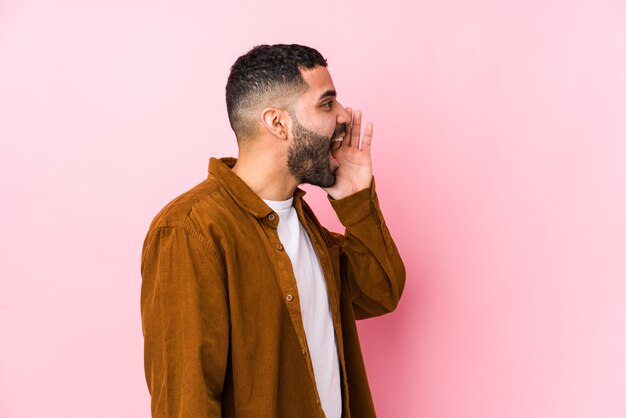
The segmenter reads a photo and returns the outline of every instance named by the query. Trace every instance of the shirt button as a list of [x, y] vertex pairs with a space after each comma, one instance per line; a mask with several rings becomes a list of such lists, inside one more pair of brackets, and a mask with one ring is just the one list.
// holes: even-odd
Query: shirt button
[[286, 300], [289, 302], [293, 301], [293, 295], [289, 294], [287, 295], [286, 296]]
[[268, 220], [273, 221], [275, 219], [275, 215], [272, 213], [268, 216]]
[[275, 243], [275, 247], [278, 251], [282, 251], [284, 248], [282, 244], [278, 243], [276, 245]]

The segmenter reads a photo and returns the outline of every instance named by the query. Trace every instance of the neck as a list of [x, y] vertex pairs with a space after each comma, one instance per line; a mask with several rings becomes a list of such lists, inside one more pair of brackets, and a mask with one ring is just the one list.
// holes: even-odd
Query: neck
[[240, 149], [237, 162], [231, 170], [246, 183], [260, 198], [275, 201], [281, 201], [289, 199], [293, 194], [298, 185], [298, 183], [288, 171], [287, 165], [285, 160], [286, 156], [277, 155], [276, 153], [264, 152], [258, 149], [252, 150], [244, 150]]

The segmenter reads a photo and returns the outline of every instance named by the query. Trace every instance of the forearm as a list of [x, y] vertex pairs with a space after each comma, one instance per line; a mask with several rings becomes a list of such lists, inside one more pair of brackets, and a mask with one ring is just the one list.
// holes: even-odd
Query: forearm
[[371, 181], [373, 186], [340, 200], [330, 200], [342, 224], [346, 227], [345, 237], [342, 241], [342, 255], [347, 258], [346, 269], [343, 275], [349, 282], [357, 319], [380, 315], [395, 310], [404, 288], [406, 274], [404, 265], [382, 215], [375, 189], [375, 182]]

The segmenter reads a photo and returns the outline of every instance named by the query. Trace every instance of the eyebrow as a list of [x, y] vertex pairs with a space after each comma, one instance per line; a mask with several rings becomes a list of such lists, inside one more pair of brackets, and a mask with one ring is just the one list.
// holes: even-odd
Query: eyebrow
[[326, 90], [319, 98], [319, 100], [321, 100], [328, 97], [336, 97], [337, 95], [337, 94], [335, 90]]

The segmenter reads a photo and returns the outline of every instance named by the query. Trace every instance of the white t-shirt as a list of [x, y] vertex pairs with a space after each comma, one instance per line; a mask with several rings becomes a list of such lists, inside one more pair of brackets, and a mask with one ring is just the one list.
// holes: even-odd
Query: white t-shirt
[[293, 197], [285, 201], [262, 200], [279, 215], [279, 223], [277, 229], [280, 240], [290, 258], [297, 284], [305, 333], [312, 363], [317, 387], [322, 407], [327, 418], [340, 418], [342, 411], [342, 400], [340, 384], [340, 372], [337, 348], [329, 304], [326, 285], [319, 259], [308, 234], [300, 222], [293, 204]]

